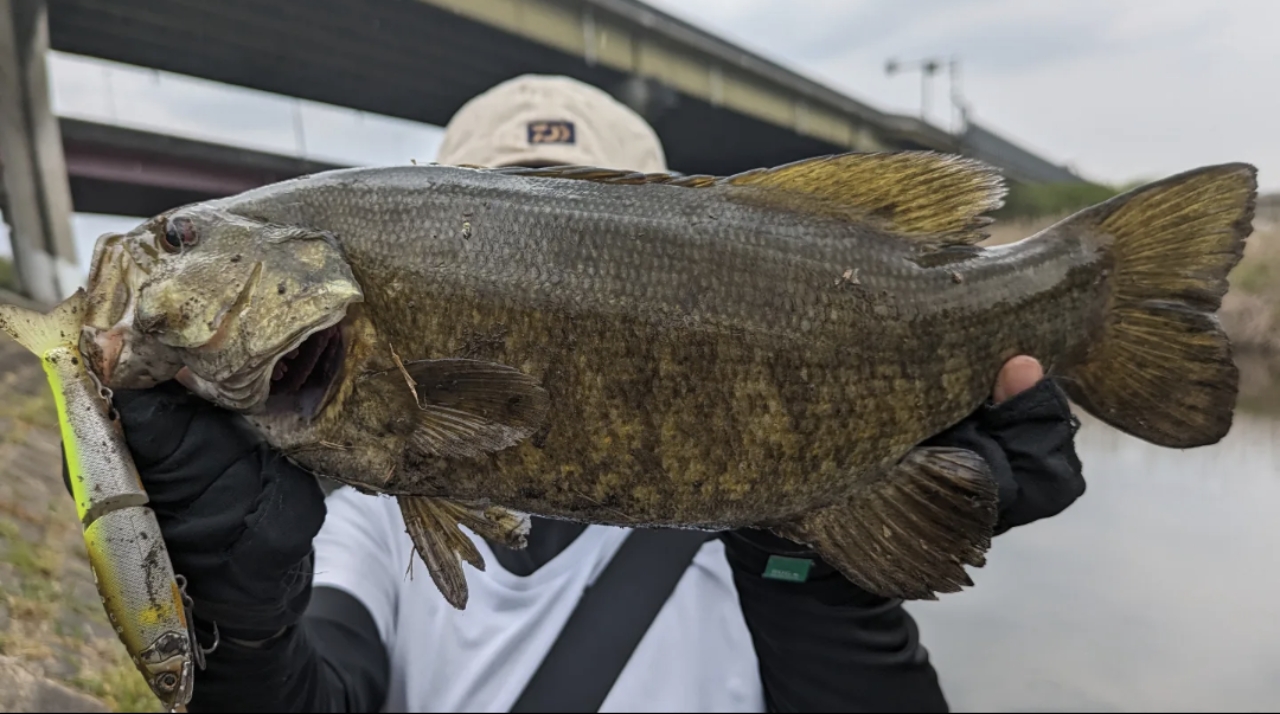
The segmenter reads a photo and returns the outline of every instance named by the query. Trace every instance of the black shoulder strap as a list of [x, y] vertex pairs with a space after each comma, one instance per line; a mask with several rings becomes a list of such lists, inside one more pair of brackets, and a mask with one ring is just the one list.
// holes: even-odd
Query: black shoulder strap
[[631, 532], [598, 579], [586, 590], [560, 635], [510, 711], [515, 712], [597, 712], [642, 638], [673, 591], [699, 549], [716, 534], [697, 531], [661, 529], [638, 529]]

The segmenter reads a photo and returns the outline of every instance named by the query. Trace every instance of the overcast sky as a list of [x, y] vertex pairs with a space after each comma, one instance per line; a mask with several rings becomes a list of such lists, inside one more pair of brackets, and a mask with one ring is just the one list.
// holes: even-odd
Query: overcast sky
[[[651, 4], [883, 110], [914, 114], [920, 110], [920, 75], [884, 76], [885, 59], [959, 56], [962, 62], [962, 90], [975, 120], [1052, 161], [1069, 164], [1089, 179], [1112, 182], [1158, 177], [1208, 163], [1243, 160], [1259, 165], [1263, 190], [1280, 192], [1280, 0], [828, 0], [650, 0]], [[55, 109], [59, 114], [120, 123], [274, 151], [369, 165], [434, 159], [440, 129], [182, 78], [55, 54], [51, 62]], [[75, 226], [84, 261], [97, 234], [136, 222], [78, 215]], [[934, 82], [931, 121], [947, 127], [949, 82], [941, 75]]]
[[[920, 111], [920, 75], [884, 76], [884, 60], [956, 55], [961, 59], [963, 92], [975, 120], [1054, 162], [1071, 164], [1088, 178], [1111, 183], [1175, 173], [1201, 164], [1244, 160], [1260, 166], [1260, 180], [1269, 190], [1280, 190], [1280, 2], [1273, 0], [751, 0], [650, 0], [651, 4], [717, 32], [739, 44], [879, 108], [907, 113]], [[945, 127], [948, 90], [945, 77], [934, 80], [933, 118]]]

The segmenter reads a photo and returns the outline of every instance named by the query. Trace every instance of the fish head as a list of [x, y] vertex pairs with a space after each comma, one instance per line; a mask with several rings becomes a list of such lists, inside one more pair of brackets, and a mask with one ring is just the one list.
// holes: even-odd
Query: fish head
[[111, 388], [145, 388], [172, 378], [221, 407], [248, 414], [267, 410], [272, 398], [315, 412], [323, 405], [343, 358], [340, 326], [351, 303], [363, 301], [363, 293], [336, 239], [324, 231], [274, 224], [200, 203], [155, 216], [127, 234], [106, 234], [96, 243], [88, 287], [89, 295], [81, 347], [104, 384]]

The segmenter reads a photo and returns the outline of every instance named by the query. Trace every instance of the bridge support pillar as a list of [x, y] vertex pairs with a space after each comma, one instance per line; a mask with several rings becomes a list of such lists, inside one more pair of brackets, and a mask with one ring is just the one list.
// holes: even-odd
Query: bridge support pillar
[[0, 0], [0, 160], [3, 164], [3, 201], [0, 205], [9, 229], [20, 290], [29, 297], [51, 305], [70, 295], [83, 281], [78, 265], [71, 221], [73, 206], [58, 122], [52, 110], [46, 61], [49, 44], [46, 0]]

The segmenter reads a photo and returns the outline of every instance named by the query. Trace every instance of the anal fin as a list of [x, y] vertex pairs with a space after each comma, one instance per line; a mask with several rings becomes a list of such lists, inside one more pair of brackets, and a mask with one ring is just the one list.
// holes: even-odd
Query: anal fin
[[830, 507], [805, 516], [797, 523], [773, 528], [778, 535], [808, 546], [846, 577], [867, 591], [886, 597], [913, 600], [935, 600], [937, 593], [953, 593], [972, 585], [964, 566], [983, 567], [998, 515], [998, 489], [986, 463], [973, 452], [956, 448], [922, 447], [912, 450], [884, 479], [845, 505]]
[[514, 549], [525, 547], [529, 526], [528, 517], [497, 506], [468, 504], [439, 498], [399, 496], [398, 501], [408, 533], [437, 587], [448, 602], [457, 609], [464, 610], [470, 593], [462, 565], [464, 561], [483, 573], [486, 565], [474, 543], [459, 527], [465, 525], [482, 537]]

